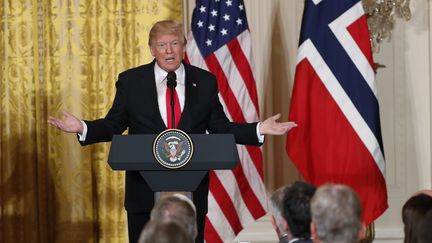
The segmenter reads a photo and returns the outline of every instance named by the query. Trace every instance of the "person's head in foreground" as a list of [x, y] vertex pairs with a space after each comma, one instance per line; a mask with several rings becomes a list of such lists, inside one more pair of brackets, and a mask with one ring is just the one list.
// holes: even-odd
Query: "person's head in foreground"
[[196, 209], [193, 203], [190, 199], [185, 196], [181, 194], [175, 194], [169, 196], [163, 197], [157, 201], [154, 207], [151, 212], [150, 216], [151, 220], [171, 220], [178, 221], [182, 225], [183, 225], [191, 237], [194, 239], [197, 237]]
[[192, 243], [194, 242], [192, 238], [187, 231], [178, 221], [166, 220], [152, 220], [147, 223], [142, 232], [139, 239], [138, 243]]
[[362, 222], [362, 208], [360, 200], [354, 191], [350, 188], [344, 185], [330, 184], [325, 184], [327, 185], [320, 186], [313, 197], [311, 203], [311, 214], [312, 218], [311, 227], [311, 231], [314, 242], [331, 243], [352, 243], [359, 242], [364, 233], [364, 226]]
[[404, 243], [417, 243], [418, 233], [418, 229], [420, 222], [424, 217], [428, 211], [432, 210], [432, 197], [422, 191], [416, 193], [410, 198], [406, 201], [402, 209], [402, 219], [404, 226], [404, 231], [405, 235], [404, 239]]

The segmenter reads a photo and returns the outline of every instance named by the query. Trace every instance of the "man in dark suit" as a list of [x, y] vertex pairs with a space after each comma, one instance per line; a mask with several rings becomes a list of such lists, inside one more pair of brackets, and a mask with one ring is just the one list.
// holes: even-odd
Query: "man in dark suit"
[[[233, 133], [237, 144], [262, 145], [264, 134], [281, 135], [297, 125], [293, 122], [276, 122], [278, 115], [269, 118], [259, 123], [232, 123], [227, 118], [218, 97], [218, 88], [215, 76], [206, 71], [184, 63], [183, 59], [185, 51], [186, 40], [184, 36], [182, 25], [174, 21], [168, 20], [157, 22], [150, 31], [149, 38], [149, 47], [155, 60], [148, 64], [130, 69], [120, 74], [116, 84], [117, 92], [111, 108], [105, 118], [92, 121], [82, 121], [69, 113], [63, 112], [62, 119], [49, 117], [48, 122], [64, 132], [77, 133], [81, 144], [85, 145], [94, 143], [111, 141], [113, 135], [122, 133], [127, 129], [130, 134], [157, 134], [170, 127], [170, 103], [168, 98], [166, 80], [168, 72], [175, 71], [177, 78], [177, 86], [174, 93], [177, 107], [181, 112], [181, 116], [176, 118], [176, 127], [188, 133]], [[126, 184], [125, 207], [127, 211], [129, 236], [130, 242], [136, 242], [143, 227], [149, 219], [149, 215], [154, 203], [153, 193], [139, 173], [132, 171], [126, 171]], [[209, 179], [207, 175], [194, 193], [193, 197], [197, 210], [198, 234], [198, 242], [203, 242], [204, 223], [207, 210], [207, 200]]]

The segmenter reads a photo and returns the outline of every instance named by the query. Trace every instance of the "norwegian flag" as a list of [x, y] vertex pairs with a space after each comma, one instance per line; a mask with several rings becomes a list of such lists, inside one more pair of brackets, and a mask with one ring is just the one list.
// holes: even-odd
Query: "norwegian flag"
[[[251, 45], [244, 3], [242, 0], [197, 0], [195, 9], [192, 16], [191, 29], [186, 50], [187, 58], [191, 64], [210, 71], [217, 77], [220, 94], [220, 99], [223, 104], [225, 112], [230, 120], [236, 122], [253, 122], [259, 120], [259, 111], [256, 85], [253, 75], [251, 61]], [[210, 171], [210, 184], [208, 202], [208, 212], [205, 227], [205, 239], [207, 243], [218, 242], [230, 242], [248, 224], [266, 214], [267, 202], [266, 193], [263, 181], [262, 152], [259, 147], [238, 145], [240, 162], [236, 169], [229, 171]]]
[[385, 165], [379, 118], [379, 108], [374, 78], [373, 61], [366, 19], [361, 0], [307, 0], [305, 4], [300, 40], [294, 86], [290, 110], [289, 119], [298, 123], [298, 127], [288, 133], [286, 148], [290, 158], [306, 180], [318, 186], [328, 182], [346, 184], [355, 190], [359, 196], [363, 205], [363, 219], [366, 224], [371, 223], [383, 213], [388, 206], [386, 185], [384, 177]]

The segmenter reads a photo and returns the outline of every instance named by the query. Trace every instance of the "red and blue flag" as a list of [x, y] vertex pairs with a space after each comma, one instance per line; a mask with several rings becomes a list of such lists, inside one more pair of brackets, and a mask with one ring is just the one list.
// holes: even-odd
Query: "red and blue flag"
[[384, 179], [385, 165], [379, 115], [379, 108], [371, 48], [366, 18], [361, 0], [306, 0], [303, 16], [294, 85], [290, 108], [289, 119], [298, 123], [298, 127], [288, 133], [286, 147], [289, 157], [306, 180], [318, 186], [328, 182], [348, 185], [356, 191], [362, 201], [364, 222], [370, 224], [388, 208], [386, 184]]

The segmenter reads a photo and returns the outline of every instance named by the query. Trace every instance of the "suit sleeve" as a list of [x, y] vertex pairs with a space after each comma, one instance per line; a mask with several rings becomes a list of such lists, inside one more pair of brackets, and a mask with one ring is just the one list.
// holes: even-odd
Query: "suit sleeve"
[[88, 128], [87, 136], [85, 141], [80, 141], [81, 145], [86, 145], [99, 142], [107, 142], [112, 140], [113, 135], [117, 134], [121, 134], [125, 131], [128, 126], [129, 121], [128, 114], [126, 107], [126, 101], [127, 103], [126, 95], [127, 93], [125, 80], [122, 79], [122, 74], [120, 74], [119, 79], [116, 84], [116, 94], [112, 106], [107, 114], [105, 118], [100, 119], [92, 121], [84, 120]]

